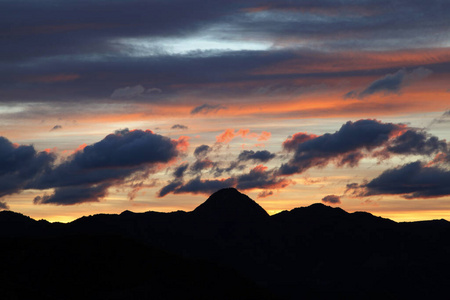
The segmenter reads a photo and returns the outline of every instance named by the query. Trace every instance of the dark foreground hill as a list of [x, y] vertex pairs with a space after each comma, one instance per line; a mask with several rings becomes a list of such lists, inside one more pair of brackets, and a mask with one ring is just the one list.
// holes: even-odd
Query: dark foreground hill
[[119, 215], [98, 215], [81, 218], [68, 224], [52, 223], [37, 221], [13, 212], [0, 212], [0, 255], [2, 262], [0, 273], [2, 299], [26, 299], [33, 298], [141, 299], [384, 299], [431, 298], [446, 294], [450, 267], [450, 223], [444, 220], [406, 223], [398, 223], [362, 212], [348, 213], [339, 208], [332, 208], [319, 203], [270, 216], [254, 201], [234, 189], [224, 189], [213, 194], [207, 201], [191, 212], [160, 213], [156, 212], [134, 213], [127, 211]]

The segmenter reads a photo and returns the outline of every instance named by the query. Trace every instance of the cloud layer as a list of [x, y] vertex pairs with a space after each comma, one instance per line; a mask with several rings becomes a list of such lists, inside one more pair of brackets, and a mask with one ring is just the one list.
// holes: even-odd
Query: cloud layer
[[[98, 202], [107, 196], [110, 188], [127, 184], [140, 189], [153, 172], [170, 167], [172, 179], [159, 189], [158, 196], [163, 197], [170, 193], [209, 194], [221, 188], [234, 187], [243, 190], [262, 190], [260, 197], [273, 196], [273, 190], [283, 189], [294, 183], [292, 177], [312, 168], [321, 168], [331, 164], [341, 167], [355, 168], [363, 158], [377, 158], [380, 162], [395, 156], [404, 158], [420, 156], [429, 163], [419, 161], [407, 163], [399, 167], [387, 170], [377, 177], [365, 183], [352, 183], [347, 186], [354, 196], [363, 197], [375, 195], [399, 195], [407, 199], [441, 197], [449, 194], [449, 182], [450, 148], [448, 143], [420, 129], [409, 127], [404, 124], [386, 123], [376, 120], [367, 119], [345, 122], [337, 132], [318, 135], [301, 132], [293, 134], [280, 145], [284, 154], [278, 155], [267, 150], [242, 150], [234, 159], [218, 160], [223, 143], [229, 143], [238, 136], [257, 140], [271, 135], [258, 134], [245, 130], [227, 130], [218, 136], [214, 147], [203, 144], [193, 149], [191, 157], [185, 155], [189, 145], [185, 136], [175, 140], [147, 130], [118, 130], [96, 143], [78, 148], [72, 155], [56, 164], [56, 155], [50, 151], [37, 152], [32, 146], [14, 144], [5, 138], [0, 137], [0, 198], [29, 189], [44, 190], [44, 194], [34, 198], [34, 204], [72, 205], [88, 202]], [[321, 200], [325, 203], [340, 204], [340, 196], [328, 195]], [[170, 165], [181, 157], [186, 160], [175, 166]], [[260, 163], [272, 163], [270, 168]], [[7, 204], [2, 201], [2, 209], [7, 208]]]
[[360, 160], [366, 156], [368, 152], [387, 143], [389, 139], [403, 130], [405, 126], [391, 123], [384, 123], [374, 120], [360, 120], [355, 122], [350, 121], [343, 125], [339, 130], [332, 134], [328, 133], [320, 136], [310, 135], [303, 133], [298, 133], [283, 143], [285, 150], [294, 153], [292, 159], [280, 167], [280, 174], [287, 175], [291, 175], [297, 173], [301, 173], [312, 167], [322, 167], [332, 162], [339, 166], [356, 166]]
[[36, 189], [41, 190], [54, 189], [54, 194], [39, 196], [34, 199], [34, 204], [47, 204], [68, 205], [99, 201], [107, 195], [108, 188], [123, 183], [133, 175], [133, 179], [146, 178], [153, 168], [159, 164], [167, 164], [178, 156], [181, 148], [186, 148], [185, 140], [176, 141], [149, 131], [123, 129], [107, 136], [102, 140], [86, 147], [76, 152], [65, 161], [55, 166], [55, 155], [47, 152], [36, 152], [33, 146], [21, 146], [13, 144], [5, 138], [0, 138], [0, 163], [2, 167], [0, 173], [1, 182], [0, 187], [0, 196], [9, 195], [27, 189]]
[[392, 74], [388, 74], [383, 77], [376, 80], [371, 83], [364, 89], [360, 92], [352, 91], [343, 96], [346, 98], [357, 98], [361, 99], [371, 95], [381, 93], [385, 94], [395, 93], [399, 93], [401, 89], [418, 81], [427, 77], [432, 74], [431, 70], [422, 67], [412, 70], [410, 73], [403, 69], [396, 72]]
[[27, 186], [35, 178], [41, 176], [46, 172], [50, 170], [56, 158], [54, 154], [46, 152], [37, 152], [32, 145], [20, 145], [14, 144], [4, 137], [0, 137], [0, 197], [19, 192]]
[[431, 198], [438, 198], [450, 195], [450, 169], [436, 166], [428, 166], [421, 161], [417, 161], [386, 170], [377, 177], [364, 184], [354, 184], [349, 186], [350, 189], [356, 191], [356, 194], [360, 196], [387, 195], [399, 195], [406, 199]]

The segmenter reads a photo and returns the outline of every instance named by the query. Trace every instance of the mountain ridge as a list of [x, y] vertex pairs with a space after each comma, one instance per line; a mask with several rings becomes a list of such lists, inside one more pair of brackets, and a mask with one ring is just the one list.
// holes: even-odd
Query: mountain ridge
[[[332, 215], [340, 213], [354, 215], [363, 214], [367, 216], [402, 224], [433, 222], [440, 221], [450, 223], [445, 218], [415, 221], [409, 221], [399, 222], [386, 218], [380, 216], [376, 216], [369, 212], [363, 211], [348, 212], [339, 207], [334, 207], [326, 205], [322, 203], [314, 203], [308, 206], [298, 207], [288, 210], [284, 210], [275, 214], [270, 215], [256, 202], [246, 195], [241, 193], [236, 188], [225, 188], [214, 193], [205, 201], [191, 211], [184, 211], [180, 210], [169, 212], [148, 211], [142, 212], [135, 212], [128, 210], [116, 214], [112, 213], [100, 213], [91, 215], [83, 216], [67, 223], [55, 222], [50, 222], [44, 219], [37, 220], [21, 213], [10, 210], [4, 210], [0, 211], [0, 222], [13, 216], [18, 220], [23, 216], [23, 220], [52, 223], [69, 224], [85, 218], [104, 216], [116, 216], [154, 214], [166, 215], [176, 213], [191, 213], [201, 215], [220, 213], [219, 209], [225, 207], [227, 213], [232, 212], [232, 208], [244, 208], [244, 213], [249, 212], [261, 218], [272, 217], [282, 214], [299, 212], [303, 210], [305, 214], [311, 215], [318, 214]], [[231, 204], [234, 206], [227, 205], [223, 200], [220, 204], [218, 200], [222, 200], [234, 195], [241, 195], [241, 200], [246, 201], [245, 205], [240, 205], [240, 203], [235, 201]], [[245, 216], [241, 211], [233, 210], [238, 213], [240, 218]], [[226, 218], [227, 214], [221, 215]], [[231, 214], [232, 218], [237, 216]], [[214, 201], [215, 203], [210, 203]]]
[[[420, 296], [438, 295], [446, 291], [448, 277], [447, 272], [450, 267], [450, 222], [441, 220], [422, 222], [400, 223], [364, 212], [351, 213], [319, 203], [286, 211], [270, 216], [253, 200], [233, 188], [216, 192], [197, 208], [189, 212], [180, 211], [165, 213], [151, 211], [140, 213], [125, 211], [120, 214], [100, 214], [83, 217], [66, 224], [34, 220], [21, 214], [0, 211], [0, 223], [5, 230], [0, 231], [0, 257], [14, 257], [17, 264], [0, 270], [0, 278], [11, 282], [7, 272], [15, 272], [14, 266], [21, 270], [20, 274], [36, 274], [33, 270], [43, 267], [39, 259], [47, 260], [57, 269], [59, 265], [72, 265], [71, 257], [59, 252], [66, 247], [78, 249], [74, 253], [80, 256], [82, 268], [77, 267], [74, 276], [83, 276], [83, 268], [89, 269], [93, 253], [109, 253], [111, 259], [103, 262], [118, 265], [125, 273], [130, 271], [129, 267], [119, 262], [128, 255], [148, 253], [159, 257], [161, 253], [168, 253], [163, 264], [171, 264], [171, 260], [179, 261], [183, 272], [191, 272], [192, 262], [206, 262], [234, 270], [240, 280], [234, 281], [233, 276], [225, 278], [233, 286], [240, 286], [245, 283], [250, 293], [242, 299], [261, 299], [263, 294], [268, 299], [329, 299], [332, 294], [333, 298], [356, 299], [405, 299]], [[169, 286], [181, 278], [167, 275], [161, 285]], [[209, 278], [216, 276], [214, 272], [222, 272], [220, 268], [213, 267], [204, 275]], [[193, 300], [211, 290], [206, 288], [203, 292], [190, 291]], [[133, 260], [140, 272], [149, 278], [154, 278], [155, 274], [146, 272]], [[38, 284], [32, 283], [28, 289], [41, 291]], [[123, 292], [124, 299], [131, 297], [131, 289]], [[38, 275], [30, 279], [45, 285]], [[106, 291], [96, 289], [93, 279], [91, 290], [101, 293]], [[198, 280], [208, 281], [201, 272], [197, 276]], [[26, 261], [30, 266], [20, 265], [20, 261]], [[144, 287], [155, 288], [148, 281]], [[143, 259], [154, 264], [152, 257]], [[177, 267], [172, 265], [172, 272], [176, 272]], [[126, 255], [120, 253], [121, 249], [125, 249]], [[197, 290], [204, 284], [196, 284]], [[8, 223], [7, 218], [15, 221]], [[54, 265], [54, 259], [60, 262]], [[217, 288], [226, 288], [218, 284]]]

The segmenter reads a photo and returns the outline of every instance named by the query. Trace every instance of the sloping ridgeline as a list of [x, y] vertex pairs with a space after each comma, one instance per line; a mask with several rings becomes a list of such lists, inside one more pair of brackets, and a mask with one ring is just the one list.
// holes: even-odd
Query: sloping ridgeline
[[319, 203], [270, 216], [254, 201], [233, 188], [217, 191], [192, 212], [160, 213], [156, 212], [136, 213], [126, 211], [119, 215], [97, 215], [81, 218], [68, 224], [52, 223], [34, 220], [22, 215], [6, 211], [0, 213], [2, 266], [0, 271], [3, 299], [28, 299], [32, 297], [51, 299], [99, 298], [106, 299], [337, 299], [402, 299], [446, 295], [450, 266], [450, 223], [444, 220], [404, 223], [398, 223], [363, 212], [348, 213], [339, 208], [332, 208]]

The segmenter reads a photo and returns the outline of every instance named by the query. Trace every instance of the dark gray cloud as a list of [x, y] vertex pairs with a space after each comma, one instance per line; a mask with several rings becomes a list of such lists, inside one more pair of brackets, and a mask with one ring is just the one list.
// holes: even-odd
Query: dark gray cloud
[[0, 136], [0, 197], [19, 192], [28, 184], [37, 177], [50, 170], [56, 158], [54, 154], [45, 152], [37, 152], [32, 145], [16, 145], [12, 143], [7, 139]]
[[51, 169], [47, 169], [26, 186], [26, 188], [41, 189], [55, 188], [54, 194], [37, 197], [34, 202], [38, 204], [48, 204], [69, 205], [97, 201], [103, 198], [107, 193], [107, 189], [114, 185], [123, 183], [126, 179], [132, 175], [140, 174], [145, 177], [156, 164], [169, 162], [178, 156], [179, 152], [177, 148], [180, 142], [168, 138], [149, 131], [123, 129], [107, 136], [99, 142], [88, 146], [73, 155], [66, 161]]
[[189, 165], [188, 163], [185, 163], [177, 167], [173, 173], [173, 176], [178, 179], [183, 178], [185, 171], [188, 169]]
[[199, 114], [200, 113], [207, 114], [211, 112], [216, 112], [222, 109], [225, 109], [225, 107], [221, 105], [219, 105], [203, 104], [192, 109], [190, 113], [191, 113], [191, 115]]
[[222, 180], [203, 180], [199, 177], [190, 180], [184, 184], [180, 182], [172, 182], [167, 185], [160, 190], [159, 195], [161, 198], [169, 193], [179, 194], [186, 193], [199, 194], [204, 194], [208, 195], [213, 193], [219, 190], [224, 188], [233, 187], [236, 185], [236, 181], [234, 178], [230, 178]]
[[422, 155], [428, 155], [435, 154], [441, 152], [446, 152], [450, 150], [448, 145], [445, 140], [440, 140], [438, 137], [430, 135], [423, 131], [412, 130], [408, 130], [394, 139], [393, 139], [389, 146], [385, 147], [387, 151], [395, 154]]
[[258, 192], [257, 198], [265, 198], [273, 195], [274, 194], [273, 191], [263, 191], [259, 193]]
[[238, 159], [240, 161], [247, 161], [252, 160], [262, 162], [266, 162], [274, 158], [276, 155], [266, 150], [259, 150], [255, 152], [256, 151], [250, 150], [244, 150], [239, 154]]
[[184, 184], [182, 183], [184, 182], [177, 180], [176, 180], [167, 184], [167, 185], [160, 189], [160, 190], [158, 193], [158, 197], [163, 197], [170, 193], [174, 192], [175, 191]]
[[[194, 91], [198, 94], [219, 97], [223, 94], [228, 95], [249, 94], [248, 87], [223, 87], [211, 89], [206, 87], [196, 88], [196, 84], [221, 83], [232, 82], [243, 79], [259, 79], [257, 75], [246, 75], [250, 70], [281, 62], [296, 56], [294, 52], [285, 51], [270, 53], [263, 51], [234, 51], [212, 56], [178, 55], [165, 55], [145, 57], [123, 56], [101, 56], [94, 60], [75, 57], [71, 61], [61, 57], [57, 57], [18, 67], [12, 63], [4, 65], [0, 70], [0, 91], [1, 101], [8, 102], [16, 101], [65, 102], [96, 99], [97, 101], [120, 102], [125, 101], [119, 97], [110, 98], [115, 86], [124, 91], [120, 94], [127, 94], [124, 89], [135, 90], [140, 86], [158, 85], [165, 93], [141, 93], [124, 99], [128, 101], [141, 102], [160, 102], [181, 92]], [[220, 104], [199, 104], [192, 111], [200, 113], [214, 112], [225, 107]], [[52, 82], [42, 82], [37, 79], [52, 77]], [[76, 79], [68, 80], [67, 73], [73, 74]], [[30, 83], [30, 76], [36, 79]]]
[[377, 93], [382, 93], [386, 94], [393, 93], [399, 93], [402, 88], [409, 85], [430, 75], [432, 72], [431, 70], [423, 68], [418, 68], [408, 72], [403, 69], [396, 72], [392, 74], [388, 74], [381, 78], [376, 80], [370, 84], [361, 92], [351, 91], [344, 95], [344, 98], [363, 98], [371, 95]]
[[60, 125], [56, 125], [53, 127], [52, 128], [50, 131], [54, 131], [57, 130], [62, 129], [62, 126]]
[[177, 129], [184, 130], [188, 129], [188, 126], [187, 126], [180, 124], [176, 124], [172, 126], [171, 129]]
[[196, 149], [194, 151], [194, 156], [198, 159], [200, 159], [205, 158], [208, 153], [212, 151], [212, 148], [207, 145], [203, 145], [196, 147]]
[[190, 171], [192, 171], [192, 173], [197, 174], [205, 170], [213, 168], [218, 166], [218, 163], [212, 161], [206, 156], [213, 150], [210, 146], [206, 145], [199, 145], [194, 151], [194, 155], [196, 159], [196, 160], [190, 167]]
[[34, 198], [33, 203], [36, 204], [43, 204], [66, 205], [72, 205], [91, 202], [97, 202], [107, 196], [107, 189], [114, 184], [111, 182], [107, 182], [105, 183], [89, 185], [81, 185], [64, 187], [56, 188], [53, 194], [49, 195], [38, 196]]
[[147, 36], [159, 37], [164, 36], [181, 36], [196, 31], [204, 26], [236, 8], [234, 4], [218, 3], [213, 5], [203, 1], [195, 0], [162, 2], [158, 1], [114, 1], [106, 3], [102, 1], [84, 2], [75, 2], [57, 1], [38, 3], [31, 1], [23, 3], [9, 0], [1, 2], [2, 16], [0, 23], [3, 39], [16, 45], [5, 44], [2, 49], [0, 57], [8, 59], [28, 59], [32, 57], [46, 57], [62, 55], [85, 55], [123, 53], [130, 49], [120, 43], [120, 39], [127, 38], [135, 38]]
[[7, 203], [3, 201], [0, 201], [0, 210], [9, 210], [9, 207]]
[[145, 88], [141, 85], [137, 85], [131, 87], [129, 86], [122, 88], [115, 89], [111, 95], [110, 94], [110, 98], [115, 99], [121, 99], [123, 100], [136, 98], [140, 96], [145, 92]]
[[198, 173], [204, 170], [213, 168], [216, 164], [217, 163], [215, 163], [209, 159], [205, 158], [206, 159], [199, 159], [197, 160], [191, 165], [190, 170], [194, 172], [194, 173]]
[[260, 165], [248, 171], [249, 173], [239, 175], [236, 177], [237, 183], [236, 188], [242, 190], [248, 190], [257, 188], [264, 189], [270, 189], [285, 188], [293, 182], [282, 177], [277, 176], [274, 170], [267, 170], [267, 167]]
[[[156, 1], [114, 1], [106, 4], [102, 1], [88, 2], [68, 2], [62, 0], [42, 3], [7, 0], [1, 2], [2, 18], [0, 22], [4, 44], [0, 57], [6, 60], [23, 60], [35, 57], [48, 57], [64, 55], [124, 54], [131, 50], [119, 40], [126, 38], [155, 37], [178, 37], [197, 33], [205, 28], [218, 28], [215, 33], [220, 37], [235, 36], [255, 36], [261, 38], [320, 38], [325, 41], [324, 46], [333, 42], [334, 46], [348, 47], [365, 45], [380, 48], [379, 42], [383, 46], [398, 47], [402, 44], [416, 42], [421, 38], [435, 45], [448, 28], [446, 17], [450, 8], [448, 2], [441, 0], [429, 0], [426, 5], [422, 2], [401, 0], [389, 5], [384, 1], [366, 1], [359, 3], [350, 0], [335, 2], [326, 0], [312, 1], [217, 1], [210, 3], [200, 0], [177, 0], [168, 2]], [[258, 12], [250, 9], [264, 6], [268, 9]], [[427, 32], [433, 32], [435, 37], [427, 36]], [[336, 34], [344, 31], [346, 36]]]
[[326, 204], [331, 204], [335, 205], [337, 204], [341, 204], [340, 196], [334, 195], [328, 195], [323, 198], [322, 197], [322, 202]]
[[385, 171], [379, 176], [364, 184], [358, 184], [354, 183], [348, 186], [355, 194], [361, 196], [384, 195], [400, 195], [404, 198], [408, 199], [425, 198], [436, 198], [450, 195], [450, 172], [447, 168], [443, 168], [435, 166], [428, 166], [421, 161], [417, 161], [390, 169]]
[[450, 123], [450, 110], [446, 111], [439, 117], [434, 119], [433, 119], [427, 127], [428, 128], [430, 128], [436, 124], [445, 123]]
[[[305, 51], [280, 50], [267, 53], [266, 51], [244, 51], [223, 52], [222, 54], [210, 56], [180, 56], [168, 55], [145, 57], [102, 57], [97, 60], [89, 60], [78, 58], [70, 60], [59, 58], [43, 61], [38, 64], [28, 64], [19, 68], [14, 65], [6, 65], [0, 69], [0, 98], [2, 102], [41, 102], [78, 103], [82, 101], [91, 101], [113, 103], [131, 102], [162, 103], [168, 99], [173, 99], [178, 102], [184, 102], [183, 97], [176, 97], [182, 94], [191, 93], [202, 99], [216, 99], [214, 104], [201, 104], [206, 100], [199, 100], [188, 104], [193, 106], [192, 112], [199, 114], [214, 113], [226, 107], [224, 100], [230, 97], [242, 97], [242, 101], [255, 101], [255, 91], [268, 83], [283, 85], [298, 85], [297, 79], [303, 78], [313, 82], [312, 85], [321, 83], [324, 79], [360, 76], [381, 76], [392, 69], [378, 69], [318, 72], [303, 71], [301, 68], [297, 73], [260, 75], [254, 73], [254, 70], [263, 69], [269, 66], [282, 64], [292, 60], [308, 69], [316, 69], [315, 65], [327, 63], [333, 64], [345, 59], [345, 55]], [[143, 93], [128, 99], [110, 98], [112, 90], [111, 86], [126, 87], [127, 85], [132, 87], [140, 84], [142, 86], [157, 85], [163, 89], [165, 93]], [[30, 73], [36, 78], [52, 76], [56, 79], [51, 82], [27, 82]], [[77, 74], [77, 79], [71, 80], [57, 79], [67, 73]], [[442, 64], [442, 73], [450, 73], [450, 64]], [[437, 70], [440, 64], [427, 67]], [[289, 88], [284, 94], [291, 95]], [[195, 74], [191, 73], [194, 68]]]
[[245, 169], [247, 167], [243, 164], [239, 164], [241, 163], [238, 161], [232, 161], [226, 166], [221, 167], [219, 163], [215, 163], [213, 170], [213, 173], [214, 177], [218, 177], [223, 176], [224, 173], [230, 173], [234, 171], [241, 171]]
[[[171, 1], [113, 1], [69, 2], [61, 0], [45, 2], [5, 0], [0, 2], [0, 33], [2, 45], [0, 52], [0, 100], [5, 101], [71, 101], [99, 99], [106, 101], [158, 101], [187, 90], [214, 94], [218, 97], [235, 93], [249, 94], [261, 87], [261, 83], [250, 85], [256, 80], [263, 80], [266, 87], [268, 79], [293, 79], [297, 76], [322, 78], [343, 76], [342, 72], [330, 73], [304, 71], [319, 61], [332, 64], [343, 61], [335, 57], [336, 51], [411, 49], [421, 45], [438, 49], [448, 38], [448, 16], [450, 5], [446, 0], [412, 1], [400, 0], [394, 4], [372, 0], [355, 3], [350, 0], [335, 2], [327, 0], [309, 1], [268, 1], [260, 0], [232, 1], [177, 0]], [[173, 45], [173, 39], [208, 36], [224, 42], [244, 41], [274, 43], [276, 47], [256, 51], [202, 50], [179, 54], [158, 43], [163, 40]], [[294, 58], [300, 67], [297, 74], [258, 75], [253, 72], [267, 66], [291, 62]], [[395, 82], [397, 70], [387, 70], [392, 76], [369, 87], [363, 94], [372, 92], [384, 85], [384, 91], [395, 91], [398, 87]], [[248, 82], [240, 87], [222, 87], [210, 92], [203, 84], [199, 90], [196, 84]], [[297, 89], [293, 82], [270, 82], [269, 86], [291, 87]], [[206, 104], [202, 110], [200, 103], [191, 103], [202, 112], [214, 111]], [[361, 74], [368, 75], [380, 74], [380, 70], [360, 70]], [[298, 50], [298, 45], [291, 41], [309, 41]], [[413, 62], [397, 68], [415, 66]], [[150, 90], [161, 91], [165, 93], [154, 93], [150, 96]], [[162, 88], [144, 90], [152, 85]], [[443, 68], [448, 73], [448, 63]], [[135, 54], [143, 49], [144, 53]]]
[[246, 173], [234, 176], [224, 179], [202, 179], [200, 175], [186, 182], [177, 179], [170, 182], [159, 191], [158, 196], [162, 197], [170, 193], [178, 194], [187, 193], [195, 193], [210, 194], [222, 188], [229, 187], [234, 187], [241, 190], [264, 189], [280, 189], [292, 184], [292, 181], [282, 177], [277, 177], [275, 170], [267, 170], [267, 167], [259, 165]]
[[304, 133], [299, 133], [284, 142], [283, 145], [286, 150], [295, 153], [291, 160], [280, 167], [279, 173], [285, 175], [300, 173], [312, 167], [322, 167], [331, 162], [335, 163], [339, 166], [347, 165], [354, 166], [366, 155], [365, 152], [370, 151], [385, 144], [393, 134], [401, 131], [404, 126], [398, 124], [388, 123], [384, 123], [374, 120], [361, 120], [354, 122], [350, 121], [343, 125], [339, 130], [332, 134], [327, 133], [320, 136], [309, 135]]

